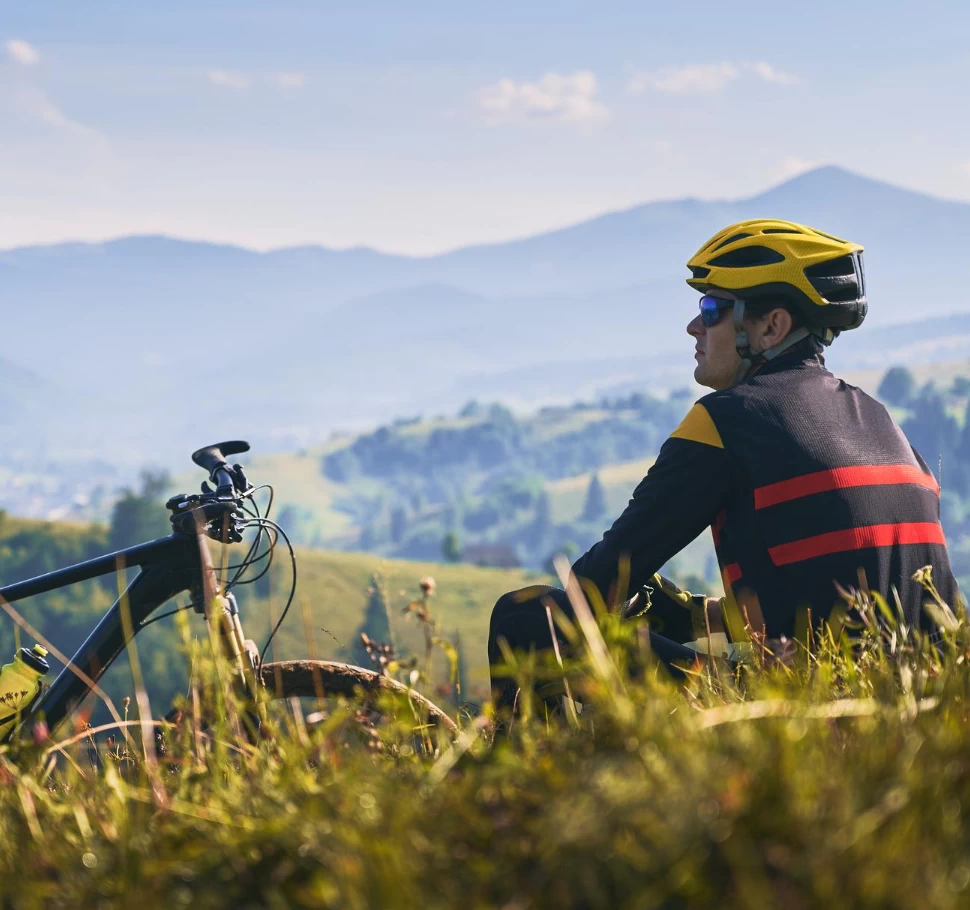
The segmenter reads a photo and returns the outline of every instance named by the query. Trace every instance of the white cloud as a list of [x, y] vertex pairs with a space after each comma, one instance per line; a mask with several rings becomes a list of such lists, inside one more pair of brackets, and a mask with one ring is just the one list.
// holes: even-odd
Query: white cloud
[[208, 79], [211, 84], [218, 86], [231, 88], [239, 90], [247, 89], [252, 85], [251, 81], [248, 77], [241, 73], [219, 70], [213, 70], [208, 72]]
[[7, 56], [15, 62], [25, 66], [32, 66], [37, 64], [40, 60], [40, 56], [38, 52], [31, 44], [24, 40], [20, 39], [14, 39], [6, 42], [5, 47]]
[[98, 130], [70, 117], [59, 106], [44, 90], [28, 83], [21, 83], [5, 96], [0, 95], [0, 100], [4, 100], [9, 110], [16, 115], [43, 123], [67, 137], [82, 142], [85, 147], [98, 151], [106, 151], [109, 146], [107, 137]]
[[630, 92], [637, 94], [652, 90], [672, 94], [711, 94], [720, 92], [730, 83], [747, 74], [773, 84], [786, 85], [798, 84], [798, 80], [795, 76], [779, 70], [764, 61], [735, 63], [724, 61], [718, 63], [698, 64], [634, 72], [628, 85]]
[[[62, 110], [58, 103], [28, 76], [16, 78], [0, 92], [0, 103], [12, 115], [44, 124], [65, 138], [77, 143], [76, 147], [88, 149], [97, 152], [103, 152], [109, 149], [107, 137], [97, 129], [74, 119]], [[13, 39], [5, 42], [3, 48], [8, 59], [21, 66], [30, 67], [37, 65], [42, 59], [35, 47], [23, 39]]]
[[798, 78], [791, 74], [776, 69], [769, 63], [762, 61], [745, 65], [749, 70], [765, 81], [772, 83], [783, 85], [791, 85], [798, 84]]
[[480, 108], [492, 123], [531, 121], [552, 121], [580, 124], [606, 120], [610, 112], [597, 98], [597, 78], [591, 71], [578, 71], [570, 75], [548, 72], [535, 82], [517, 82], [508, 77], [481, 90], [478, 99]]
[[656, 70], [635, 72], [628, 85], [631, 92], [640, 93], [651, 90], [667, 93], [713, 93], [721, 91], [727, 84], [738, 77], [739, 73], [737, 66], [727, 62], [714, 64], [701, 64], [678, 67], [668, 67]]
[[305, 79], [304, 74], [296, 72], [281, 72], [276, 74], [275, 79], [276, 84], [282, 88], [302, 88], [305, 84]]

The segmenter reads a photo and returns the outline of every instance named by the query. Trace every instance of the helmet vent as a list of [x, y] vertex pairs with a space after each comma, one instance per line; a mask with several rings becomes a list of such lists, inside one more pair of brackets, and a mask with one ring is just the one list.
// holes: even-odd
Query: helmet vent
[[702, 279], [706, 277], [710, 274], [710, 269], [700, 266], [688, 266], [694, 279]]
[[813, 265], [805, 268], [805, 274], [808, 279], [855, 275], [855, 265], [851, 256], [847, 255]]
[[829, 303], [855, 302], [860, 296], [857, 285], [853, 282], [851, 286], [844, 287], [840, 289], [830, 291], [823, 295]]
[[818, 293], [829, 303], [848, 303], [864, 300], [865, 292], [861, 254], [857, 253], [844, 256], [807, 267], [804, 271], [806, 277]]
[[767, 228], [762, 230], [761, 234], [792, 234], [801, 235], [803, 232], [794, 228]]
[[750, 233], [738, 233], [724, 240], [715, 247], [713, 248], [712, 253], [713, 252], [737, 241], [748, 238], [752, 236]]
[[727, 268], [745, 268], [756, 267], [783, 262], [786, 258], [779, 253], [766, 247], [758, 246], [750, 246], [726, 252], [708, 262], [708, 266]]

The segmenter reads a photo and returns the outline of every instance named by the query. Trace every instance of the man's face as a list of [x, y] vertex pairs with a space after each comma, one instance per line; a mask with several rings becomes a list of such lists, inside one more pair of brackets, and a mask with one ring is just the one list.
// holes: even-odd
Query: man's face
[[740, 364], [740, 359], [735, 346], [735, 331], [732, 319], [732, 309], [723, 310], [717, 324], [711, 327], [705, 326], [699, 313], [688, 324], [687, 331], [695, 340], [695, 359], [697, 363], [694, 372], [695, 381], [701, 385], [717, 390], [728, 389], [734, 380]]

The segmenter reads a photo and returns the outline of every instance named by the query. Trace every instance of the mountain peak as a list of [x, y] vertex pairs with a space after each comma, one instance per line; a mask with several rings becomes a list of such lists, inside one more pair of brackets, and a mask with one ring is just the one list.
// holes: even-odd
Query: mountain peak
[[783, 205], [796, 200], [801, 203], [811, 200], [826, 199], [832, 201], [840, 199], [852, 205], [866, 206], [872, 204], [883, 206], [892, 198], [897, 201], [947, 203], [947, 201], [916, 190], [909, 189], [855, 172], [836, 165], [824, 165], [804, 172], [786, 180], [761, 193], [738, 202], [748, 205], [765, 202], [775, 205]]

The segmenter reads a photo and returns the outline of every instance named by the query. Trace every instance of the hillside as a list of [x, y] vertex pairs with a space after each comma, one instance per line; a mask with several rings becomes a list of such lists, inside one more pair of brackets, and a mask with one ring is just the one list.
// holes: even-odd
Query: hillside
[[[967, 326], [949, 324], [941, 317], [965, 313], [970, 266], [959, 245], [970, 232], [970, 205], [934, 199], [834, 168], [821, 168], [747, 199], [724, 201], [685, 200], [651, 203], [523, 240], [470, 248], [424, 258], [389, 256], [370, 250], [338, 251], [309, 247], [260, 253], [238, 248], [155, 237], [129, 237], [101, 244], [68, 244], [0, 251], [0, 298], [17, 303], [5, 312], [4, 357], [69, 392], [17, 419], [22, 436], [41, 447], [69, 433], [79, 447], [109, 441], [116, 465], [140, 466], [151, 458], [175, 466], [185, 450], [218, 437], [243, 436], [278, 450], [318, 443], [337, 427], [361, 428], [403, 413], [451, 411], [473, 396], [527, 405], [592, 396], [606, 387], [675, 388], [690, 382], [690, 342], [683, 330], [693, 305], [682, 264], [704, 238], [729, 221], [768, 214], [808, 221], [865, 243], [872, 307], [867, 328], [922, 321], [918, 351], [909, 332], [882, 340], [893, 360], [937, 357]], [[839, 341], [845, 368], [865, 365], [879, 354], [859, 336]]]
[[[348, 660], [356, 646], [355, 633], [363, 620], [373, 576], [377, 572], [387, 594], [387, 610], [392, 640], [399, 656], [424, 654], [424, 630], [414, 616], [402, 613], [407, 604], [421, 596], [417, 581], [426, 576], [434, 577], [438, 587], [429, 607], [441, 635], [453, 640], [458, 637], [471, 689], [467, 696], [479, 702], [487, 694], [488, 670], [486, 648], [489, 618], [493, 605], [504, 592], [549, 579], [540, 573], [469, 566], [381, 559], [370, 554], [325, 552], [302, 550], [297, 554], [300, 579], [297, 600], [275, 649], [276, 659], [304, 657], [314, 648], [317, 657]], [[265, 622], [264, 601], [259, 601], [247, 609], [247, 627], [253, 635]], [[307, 619], [311, 619], [311, 629], [307, 630]]]

